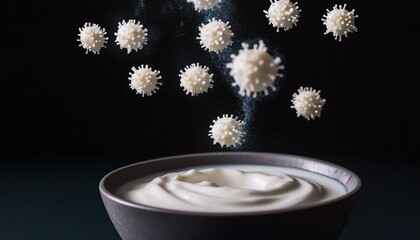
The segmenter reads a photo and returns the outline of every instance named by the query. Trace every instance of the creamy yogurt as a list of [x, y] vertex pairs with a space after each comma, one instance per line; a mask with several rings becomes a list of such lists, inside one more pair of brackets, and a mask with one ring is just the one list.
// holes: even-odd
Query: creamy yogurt
[[183, 169], [167, 173], [161, 173], [135, 180], [123, 185], [117, 192], [117, 196], [132, 202], [162, 208], [194, 212], [217, 212], [221, 213], [244, 212], [267, 211], [306, 206], [336, 198], [347, 193], [346, 187], [336, 180], [323, 175], [300, 169], [274, 166], [250, 165], [240, 165], [223, 165], [201, 166], [190, 170]]

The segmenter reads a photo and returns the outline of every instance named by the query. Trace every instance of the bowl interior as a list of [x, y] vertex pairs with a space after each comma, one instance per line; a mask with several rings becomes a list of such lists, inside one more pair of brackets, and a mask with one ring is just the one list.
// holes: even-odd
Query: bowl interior
[[123, 204], [126, 204], [131, 206], [136, 205], [140, 208], [159, 210], [160, 209], [148, 206], [144, 206], [140, 204], [134, 204], [118, 197], [115, 193], [119, 187], [128, 182], [158, 172], [203, 165], [238, 164], [246, 164], [291, 167], [306, 170], [324, 175], [337, 180], [343, 184], [347, 189], [347, 194], [332, 200], [326, 202], [322, 202], [321, 205], [326, 204], [331, 201], [336, 201], [350, 196], [356, 193], [361, 188], [361, 181], [359, 177], [349, 170], [337, 165], [327, 162], [315, 159], [299, 156], [271, 153], [241, 152], [221, 152], [219, 153], [208, 153], [184, 155], [163, 158], [137, 163], [120, 168], [108, 174], [101, 180], [100, 187], [101, 193]]

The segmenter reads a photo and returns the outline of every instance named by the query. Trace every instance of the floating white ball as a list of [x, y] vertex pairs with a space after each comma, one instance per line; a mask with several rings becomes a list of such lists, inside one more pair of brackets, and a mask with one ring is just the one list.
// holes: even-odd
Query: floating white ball
[[274, 84], [276, 77], [283, 77], [283, 74], [278, 73], [279, 70], [284, 69], [284, 65], [280, 65], [281, 61], [279, 57], [274, 58], [269, 54], [267, 53], [267, 49], [263, 41], [260, 39], [259, 44], [255, 44], [251, 49], [248, 44], [242, 43], [243, 49], [239, 51], [239, 55], [231, 55], [232, 62], [227, 64], [227, 67], [231, 69], [230, 74], [234, 79], [233, 86], [239, 86], [239, 94], [243, 95], [256, 97], [258, 92], [264, 92], [267, 96], [269, 87], [275, 92], [276, 88]]
[[187, 0], [187, 2], [192, 2], [194, 5], [195, 10], [199, 12], [202, 10], [207, 10], [212, 9], [221, 2], [223, 1], [221, 0]]
[[129, 20], [127, 23], [124, 19], [123, 21], [118, 23], [118, 30], [115, 34], [116, 38], [116, 42], [120, 47], [122, 49], [127, 49], [128, 55], [132, 50], [137, 51], [142, 49], [147, 44], [147, 40], [148, 30], [141, 25], [140, 22], [136, 22], [136, 20]]
[[354, 21], [358, 16], [354, 14], [355, 10], [350, 11], [346, 10], [346, 4], [337, 6], [336, 4], [331, 11], [327, 9], [327, 15], [323, 15], [323, 18], [321, 19], [326, 27], [326, 31], [324, 34], [332, 33], [335, 38], [341, 41], [342, 37], [343, 36], [347, 37], [347, 34], [353, 32], [357, 32], [357, 29], [354, 24]]
[[230, 27], [229, 22], [224, 22], [220, 20], [216, 20], [215, 21], [215, 17], [206, 24], [203, 23], [199, 28], [200, 34], [199, 32], [199, 37], [196, 38], [200, 40], [201, 46], [210, 52], [215, 52], [217, 53], [223, 50], [227, 47], [232, 44], [232, 40], [233, 34]]
[[129, 80], [131, 81], [129, 85], [131, 89], [136, 90], [137, 94], [141, 94], [144, 98], [145, 95], [149, 96], [156, 92], [159, 88], [159, 85], [163, 84], [157, 81], [162, 78], [159, 76], [160, 72], [156, 70], [152, 70], [148, 65], [141, 65], [141, 66], [137, 68], [133, 67], [131, 70]]
[[236, 117], [234, 119], [233, 115], [228, 116], [227, 113], [221, 117], [217, 117], [217, 120], [213, 120], [213, 125], [210, 125], [209, 135], [213, 140], [213, 144], [219, 143], [221, 147], [228, 147], [232, 146], [235, 147], [239, 145], [243, 142], [243, 136], [245, 135], [243, 127], [244, 123]]
[[80, 46], [85, 49], [86, 49], [86, 54], [90, 51], [94, 53], [94, 54], [98, 54], [102, 47], [106, 48], [105, 43], [106, 45], [108, 38], [104, 36], [107, 34], [105, 30], [105, 28], [101, 28], [98, 24], [86, 23], [85, 23], [83, 27], [79, 29], [79, 35], [78, 33], [79, 38], [78, 40], [80, 43], [79, 47]]
[[320, 117], [322, 109], [326, 101], [320, 97], [320, 92], [312, 88], [305, 87], [299, 87], [298, 92], [293, 94], [292, 104], [291, 108], [295, 109], [298, 117], [302, 116], [308, 120], [314, 119], [316, 117]]
[[297, 25], [298, 20], [300, 16], [301, 11], [298, 6], [297, 3], [293, 3], [288, 0], [271, 0], [271, 4], [268, 10], [263, 11], [268, 19], [270, 24], [277, 28], [277, 32], [279, 32], [279, 29], [282, 28], [286, 31]]
[[193, 96], [203, 93], [208, 91], [209, 88], [212, 88], [213, 84], [213, 78], [212, 80], [213, 74], [209, 74], [209, 68], [205, 66], [201, 66], [198, 62], [197, 64], [192, 64], [188, 66], [181, 70], [179, 75], [180, 77], [180, 84], [183, 88], [187, 95], [190, 94]]

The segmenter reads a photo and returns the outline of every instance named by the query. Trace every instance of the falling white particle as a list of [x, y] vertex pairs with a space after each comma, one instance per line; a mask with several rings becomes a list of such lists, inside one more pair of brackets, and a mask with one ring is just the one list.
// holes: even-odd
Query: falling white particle
[[140, 22], [136, 22], [136, 20], [129, 20], [127, 23], [124, 19], [123, 21], [118, 23], [118, 30], [115, 34], [116, 38], [116, 42], [120, 47], [122, 49], [127, 49], [128, 55], [132, 50], [137, 51], [142, 49], [147, 44], [147, 40], [148, 30], [141, 25]]
[[232, 62], [227, 64], [227, 67], [231, 69], [230, 74], [234, 79], [233, 86], [239, 86], [239, 94], [243, 95], [256, 97], [259, 92], [264, 92], [267, 96], [269, 92], [268, 89], [271, 88], [274, 92], [276, 89], [274, 85], [276, 77], [283, 77], [283, 74], [278, 73], [278, 70], [284, 69], [284, 65], [280, 65], [281, 61], [279, 57], [274, 58], [269, 54], [267, 53], [267, 49], [263, 41], [260, 39], [259, 44], [255, 44], [251, 49], [248, 44], [242, 43], [243, 49], [239, 51], [239, 55], [231, 55]]
[[213, 140], [213, 144], [219, 143], [221, 147], [228, 147], [232, 146], [235, 147], [239, 145], [243, 142], [243, 137], [245, 134], [243, 128], [244, 123], [236, 117], [234, 119], [233, 115], [227, 116], [229, 115], [225, 114], [221, 117], [217, 117], [217, 120], [213, 120], [213, 125], [210, 125], [209, 135]]
[[327, 15], [323, 15], [323, 18], [321, 19], [326, 27], [326, 31], [324, 34], [332, 33], [335, 38], [341, 41], [342, 37], [343, 36], [347, 37], [347, 34], [353, 32], [357, 32], [357, 29], [354, 24], [354, 20], [359, 16], [354, 15], [355, 10], [350, 11], [346, 10], [346, 4], [337, 6], [336, 4], [331, 11], [327, 9]]
[[85, 23], [83, 27], [84, 28], [79, 28], [79, 35], [78, 33], [79, 38], [78, 41], [80, 42], [79, 46], [80, 46], [85, 49], [86, 49], [86, 54], [90, 51], [94, 53], [95, 54], [99, 54], [100, 49], [104, 47], [105, 49], [105, 43], [106, 45], [108, 38], [104, 36], [107, 34], [105, 30], [105, 28], [100, 29], [102, 28], [97, 24], [87, 23]]
[[293, 3], [288, 0], [271, 0], [271, 4], [268, 10], [263, 11], [268, 19], [270, 24], [277, 28], [277, 32], [279, 32], [279, 29], [282, 28], [286, 31], [297, 25], [298, 20], [300, 16], [301, 11], [298, 6], [297, 3]]
[[221, 0], [187, 0], [187, 2], [192, 2], [194, 5], [195, 10], [199, 12], [202, 10], [208, 10], [212, 9], [221, 2], [223, 1]]
[[305, 87], [299, 87], [298, 92], [293, 94], [292, 104], [291, 108], [295, 109], [298, 117], [302, 116], [308, 120], [314, 119], [316, 117], [320, 117], [322, 109], [326, 101], [320, 97], [320, 92], [312, 88]]
[[216, 20], [215, 21], [215, 17], [206, 24], [203, 23], [199, 28], [200, 33], [197, 38], [200, 42], [201, 46], [210, 52], [216, 52], [216, 53], [220, 52], [230, 45], [232, 44], [232, 40], [233, 34], [230, 27], [229, 22], [224, 22], [220, 20]]
[[145, 95], [149, 96], [156, 92], [159, 88], [158, 85], [159, 85], [163, 84], [157, 81], [162, 78], [159, 76], [160, 72], [156, 70], [152, 70], [148, 65], [142, 65], [136, 69], [135, 67], [132, 67], [129, 79], [131, 81], [129, 85], [130, 85], [130, 88], [137, 91], [137, 94], [141, 94], [144, 98]]
[[180, 77], [180, 85], [186, 92], [187, 95], [190, 94], [193, 96], [203, 93], [208, 91], [209, 88], [212, 88], [213, 84], [213, 78], [212, 80], [213, 74], [209, 74], [209, 68], [205, 66], [201, 66], [198, 62], [197, 64], [192, 64], [189, 66], [185, 67], [185, 69], [181, 70], [179, 75]]

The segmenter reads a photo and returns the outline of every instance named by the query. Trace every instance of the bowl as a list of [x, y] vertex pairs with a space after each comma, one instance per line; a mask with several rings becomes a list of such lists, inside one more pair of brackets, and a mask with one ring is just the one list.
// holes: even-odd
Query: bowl
[[[245, 239], [262, 239], [266, 240], [277, 239], [319, 239], [326, 240], [338, 238], [345, 225], [352, 210], [361, 187], [361, 180], [356, 174], [340, 166], [324, 161], [300, 156], [272, 153], [242, 152], [220, 152], [183, 155], [161, 158], [137, 163], [120, 168], [106, 175], [100, 182], [99, 187], [101, 196], [109, 216], [117, 231], [123, 240], [190, 240], [198, 239], [202, 240]], [[129, 202], [117, 196], [116, 192], [119, 187], [130, 181], [158, 172], [213, 164], [252, 164], [298, 168], [322, 174], [339, 181], [347, 188], [347, 193], [337, 198], [308, 206], [258, 212], [220, 213], [193, 212], [165, 209]]]

